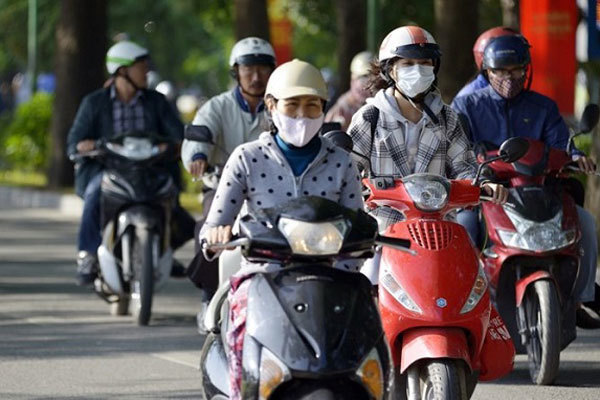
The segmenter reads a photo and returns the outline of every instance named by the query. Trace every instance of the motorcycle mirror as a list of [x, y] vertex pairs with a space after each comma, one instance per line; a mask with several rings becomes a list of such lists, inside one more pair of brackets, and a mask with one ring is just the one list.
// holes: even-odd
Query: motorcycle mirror
[[192, 125], [190, 124], [185, 126], [184, 133], [184, 139], [200, 142], [209, 143], [213, 144], [213, 136], [207, 126], [201, 125]]
[[345, 132], [341, 130], [331, 130], [324, 134], [323, 136], [333, 142], [337, 146], [351, 153], [353, 146], [353, 142], [351, 137]]
[[384, 236], [378, 234], [375, 239], [376, 244], [384, 246], [393, 248], [401, 251], [406, 252], [412, 255], [416, 255], [418, 253], [414, 250], [410, 250], [411, 242], [409, 239], [396, 238]]
[[585, 108], [582, 114], [579, 124], [578, 134], [582, 134], [591, 132], [598, 123], [600, 116], [600, 107], [596, 104], [588, 104]]
[[526, 154], [529, 148], [529, 142], [525, 139], [521, 137], [514, 137], [505, 141], [501, 146], [499, 150], [499, 154], [502, 160], [507, 163], [512, 163], [518, 160]]

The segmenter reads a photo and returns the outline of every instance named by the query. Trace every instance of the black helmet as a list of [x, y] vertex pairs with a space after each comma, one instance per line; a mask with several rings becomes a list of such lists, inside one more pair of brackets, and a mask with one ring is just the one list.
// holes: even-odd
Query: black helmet
[[507, 66], [516, 65], [526, 65], [530, 63], [531, 59], [529, 49], [531, 47], [526, 39], [521, 35], [513, 35], [509, 36], [503, 36], [497, 37], [490, 41], [485, 48], [483, 58], [482, 69], [488, 69], [503, 68]]

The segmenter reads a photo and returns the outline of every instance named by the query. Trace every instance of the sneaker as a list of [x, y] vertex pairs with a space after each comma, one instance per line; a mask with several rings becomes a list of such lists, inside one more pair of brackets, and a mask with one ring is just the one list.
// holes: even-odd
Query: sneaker
[[98, 263], [97, 259], [95, 255], [89, 252], [85, 251], [79, 251], [77, 259], [77, 268], [76, 277], [77, 285], [84, 286], [91, 285], [94, 281], [97, 276], [98, 272]]
[[592, 315], [592, 313], [588, 312], [585, 307], [581, 306], [576, 311], [576, 325], [583, 329], [600, 329], [600, 320]]
[[589, 309], [593, 311], [600, 316], [600, 286], [596, 282], [595, 287], [595, 293], [594, 300], [588, 302], [584, 302], [583, 305]]
[[170, 272], [170, 276], [176, 278], [182, 278], [186, 277], [186, 269], [178, 260], [174, 259], [173, 258], [172, 267]]

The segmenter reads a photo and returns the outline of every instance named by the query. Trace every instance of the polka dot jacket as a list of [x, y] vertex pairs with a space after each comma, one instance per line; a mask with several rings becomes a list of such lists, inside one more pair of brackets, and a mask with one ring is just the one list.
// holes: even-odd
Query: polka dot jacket
[[[232, 225], [245, 204], [244, 211], [250, 213], [254, 210], [276, 206], [292, 198], [311, 195], [327, 198], [351, 209], [363, 209], [363, 203], [359, 173], [348, 152], [341, 149], [325, 138], [321, 138], [321, 147], [316, 157], [300, 176], [294, 176], [291, 168], [270, 132], [263, 132], [257, 140], [240, 145], [236, 148], [227, 161], [211, 207], [200, 235], [202, 237], [208, 227], [223, 225]], [[353, 262], [335, 266], [347, 269], [357, 269], [359, 264]]]

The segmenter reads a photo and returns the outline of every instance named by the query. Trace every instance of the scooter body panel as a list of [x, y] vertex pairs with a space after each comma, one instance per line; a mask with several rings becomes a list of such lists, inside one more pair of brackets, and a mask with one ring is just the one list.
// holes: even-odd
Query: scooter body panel
[[404, 332], [402, 338], [402, 353], [400, 365], [400, 373], [404, 373], [413, 363], [422, 359], [441, 359], [446, 358], [463, 360], [469, 367], [472, 371], [472, 356], [469, 352], [469, 345], [464, 331], [459, 328], [415, 328]]

